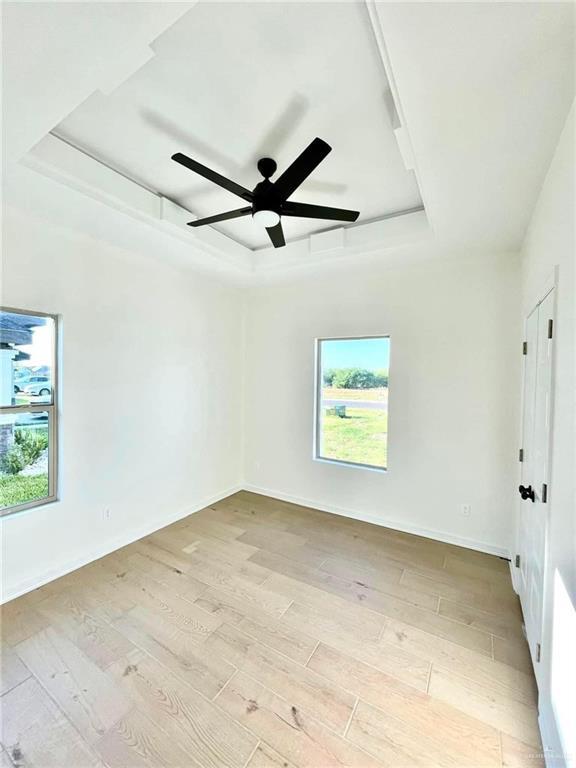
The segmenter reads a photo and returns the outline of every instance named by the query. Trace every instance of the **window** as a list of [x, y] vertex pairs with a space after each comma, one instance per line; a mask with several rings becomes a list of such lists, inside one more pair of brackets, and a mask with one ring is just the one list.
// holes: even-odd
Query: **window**
[[12, 309], [0, 309], [0, 516], [56, 500], [57, 369], [56, 360], [57, 336], [57, 321], [55, 316]]
[[382, 470], [387, 469], [388, 393], [390, 339], [386, 336], [369, 337], [320, 339], [316, 343], [316, 392], [315, 459], [330, 461]]

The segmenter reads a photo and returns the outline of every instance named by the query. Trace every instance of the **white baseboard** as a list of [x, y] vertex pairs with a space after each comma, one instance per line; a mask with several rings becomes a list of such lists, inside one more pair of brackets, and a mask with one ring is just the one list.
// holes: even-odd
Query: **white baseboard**
[[244, 483], [243, 489], [247, 491], [303, 506], [354, 519], [399, 531], [420, 536], [509, 559], [510, 555], [507, 549], [483, 542], [432, 529], [428, 529], [398, 521], [386, 519], [369, 513], [363, 513], [353, 509], [338, 507], [331, 505], [327, 505], [319, 501], [295, 496], [278, 491]]
[[0, 596], [0, 604], [7, 602], [40, 587], [123, 547], [233, 494], [241, 490], [248, 491], [280, 500], [377, 525], [439, 541], [502, 557], [509, 557], [508, 551], [493, 545], [440, 531], [427, 529], [397, 521], [386, 519], [352, 509], [327, 505], [316, 500], [304, 498], [281, 492], [248, 484], [241, 484], [204, 499], [192, 507], [177, 511], [164, 519], [131, 531], [106, 542], [103, 547], [97, 548], [69, 561], [64, 565], [47, 570], [41, 574], [20, 583]]
[[237, 485], [203, 500], [191, 507], [175, 512], [168, 516], [151, 524], [140, 527], [106, 542], [104, 546], [85, 553], [81, 556], [68, 561], [65, 565], [50, 569], [41, 574], [20, 583], [0, 596], [0, 605], [23, 595], [71, 572], [76, 570], [156, 531], [205, 508], [241, 490], [243, 486]]
[[545, 759], [546, 768], [576, 768], [576, 755], [568, 755], [564, 752], [552, 708], [547, 701], [540, 699], [539, 704], [540, 709], [538, 720], [542, 738], [544, 759]]
[[514, 592], [519, 596], [519, 579], [518, 581], [519, 568], [515, 565], [514, 561], [513, 556], [511, 556], [509, 566], [510, 564], [510, 573], [512, 585]]

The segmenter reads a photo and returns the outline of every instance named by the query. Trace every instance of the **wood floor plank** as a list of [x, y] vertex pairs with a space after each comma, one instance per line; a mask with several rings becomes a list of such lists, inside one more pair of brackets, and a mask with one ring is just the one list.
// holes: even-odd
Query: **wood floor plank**
[[174, 552], [162, 545], [158, 540], [148, 537], [133, 543], [128, 549], [126, 553], [137, 552], [153, 561], [169, 566], [174, 569], [175, 572], [188, 573], [192, 570], [192, 565], [186, 555], [181, 552], [181, 548]]
[[12, 649], [6, 644], [0, 648], [0, 695], [2, 695], [31, 676], [31, 672]]
[[504, 639], [523, 639], [522, 629], [514, 615], [502, 614], [498, 615], [441, 598], [438, 611], [439, 615], [449, 618], [485, 632], [488, 632]]
[[257, 748], [247, 764], [246, 768], [295, 768], [294, 764], [289, 762], [285, 757], [281, 755], [264, 742], [260, 742]]
[[414, 733], [414, 729], [404, 722], [397, 720], [378, 709], [361, 701], [357, 708], [349, 728], [348, 737], [352, 742], [364, 748], [381, 761], [383, 765], [393, 768], [410, 768], [414, 766], [441, 768], [469, 766], [475, 768], [493, 768], [500, 765], [499, 749], [489, 754], [483, 753], [478, 755], [470, 754], [464, 743], [456, 758], [447, 750], [443, 748], [441, 734], [434, 738], [427, 734], [423, 736]]
[[[517, 597], [512, 589], [508, 562], [486, 554], [242, 491], [7, 604], [2, 609], [3, 691], [10, 711], [9, 748], [25, 749], [21, 768], [138, 768], [332, 768], [337, 767], [474, 768], [540, 768], [536, 688]], [[32, 722], [19, 726], [22, 715]]]
[[34, 678], [29, 678], [3, 696], [1, 700], [2, 714], [2, 743], [14, 766], [22, 766], [26, 768], [62, 768], [67, 765], [76, 768], [102, 768], [101, 761], [80, 736], [71, 723]]
[[405, 573], [402, 578], [402, 582], [408, 584], [410, 583], [412, 576], [426, 578], [434, 582], [451, 586], [455, 589], [460, 590], [465, 590], [474, 594], [484, 596], [493, 596], [492, 584], [489, 580], [475, 576], [470, 576], [451, 572], [443, 568], [436, 568], [428, 567], [414, 558], [412, 561], [393, 561], [404, 567]]
[[292, 548], [306, 545], [308, 542], [306, 538], [300, 535], [277, 530], [269, 531], [261, 527], [257, 527], [247, 531], [239, 538], [240, 541], [265, 550], [281, 554], [286, 547]]
[[224, 590], [210, 589], [196, 602], [219, 618], [221, 622], [236, 625], [245, 632], [272, 648], [297, 661], [305, 661], [309, 656], [317, 643], [317, 639], [310, 634], [304, 632], [293, 622], [287, 621], [283, 618], [277, 618], [277, 612], [266, 610], [259, 605], [241, 599], [235, 595]]
[[510, 575], [507, 568], [501, 569], [496, 569], [491, 565], [487, 565], [483, 563], [479, 563], [470, 558], [456, 557], [450, 553], [446, 558], [445, 565], [445, 571], [459, 575], [477, 577], [496, 585], [497, 588], [502, 588], [508, 591], [512, 589]]
[[261, 550], [251, 557], [251, 561], [259, 564], [275, 572], [280, 573], [315, 587], [340, 596], [349, 601], [356, 604], [361, 604], [374, 610], [384, 612], [389, 602], [388, 597], [396, 597], [420, 607], [435, 611], [438, 604], [438, 598], [406, 587], [398, 583], [394, 583], [381, 579], [377, 587], [361, 579], [366, 577], [366, 572], [361, 572], [351, 579], [335, 575], [325, 570], [325, 562], [320, 570], [309, 567], [281, 555]]
[[95, 746], [108, 768], [190, 768], [204, 768], [200, 764], [167, 734], [153, 720], [134, 709], [112, 727]]
[[379, 537], [362, 538], [357, 534], [352, 534], [341, 530], [322, 533], [313, 533], [309, 535], [309, 543], [316, 547], [325, 551], [331, 556], [336, 550], [353, 559], [361, 559], [377, 567], [379, 563], [389, 560], [409, 564], [415, 561], [425, 566], [432, 568], [443, 569], [445, 557], [444, 552], [414, 547], [401, 542]]
[[267, 610], [267, 605], [258, 604], [253, 601], [244, 600], [239, 596], [223, 589], [214, 588], [210, 587], [196, 602], [200, 607], [216, 616], [223, 622], [237, 624], [247, 617], [258, 621], [262, 616], [267, 622], [267, 617], [278, 618], [284, 611], [280, 612], [276, 609]]
[[32, 607], [26, 605], [26, 602], [19, 599], [5, 604], [0, 607], [0, 613], [1, 617], [0, 626], [0, 636], [2, 643], [10, 645], [15, 645], [49, 626], [48, 621]]
[[213, 594], [215, 589], [219, 595], [228, 595], [234, 604], [235, 600], [241, 605], [252, 606], [257, 609], [277, 617], [283, 614], [292, 601], [290, 597], [269, 588], [268, 584], [254, 584], [237, 579], [231, 573], [224, 578], [212, 578], [204, 571], [197, 576], [212, 582], [209, 589], [195, 603], [203, 607]]
[[190, 573], [154, 559], [148, 555], [135, 551], [127, 556], [127, 562], [131, 568], [135, 568], [140, 573], [153, 578], [157, 582], [167, 587], [180, 597], [189, 601], [194, 602], [206, 589], [206, 585], [193, 577]]
[[313, 629], [314, 623], [326, 625], [337, 625], [343, 631], [356, 637], [369, 640], [374, 640], [378, 638], [386, 620], [383, 615], [363, 606], [352, 603], [338, 596], [327, 593], [317, 588], [280, 574], [274, 574], [266, 583], [267, 588], [272, 591], [294, 601], [287, 610], [285, 616], [295, 617], [300, 616], [304, 622], [308, 621]]
[[503, 768], [545, 768], [544, 754], [542, 750], [526, 744], [504, 733], [501, 734], [502, 754], [502, 764]]
[[300, 709], [296, 705], [277, 696], [240, 671], [219, 695], [216, 700], [221, 708], [281, 754], [300, 768], [315, 768], [333, 766], [352, 768], [375, 768], [380, 764], [367, 754], [328, 729], [307, 712]]
[[392, 608], [388, 608], [387, 616], [391, 619], [395, 619], [442, 638], [448, 639], [469, 649], [491, 656], [492, 650], [492, 641], [489, 633], [449, 620], [442, 616], [410, 606], [405, 606], [394, 604]]
[[81, 735], [89, 744], [93, 744], [118, 720], [130, 709], [130, 703], [104, 672], [98, 667], [68, 639], [50, 627], [16, 645], [16, 652], [76, 727]]
[[403, 623], [391, 620], [386, 626], [382, 634], [381, 642], [391, 646], [397, 646], [418, 657], [436, 665], [452, 670], [479, 683], [532, 706], [536, 704], [536, 688], [533, 675], [529, 675], [511, 666], [470, 650], [450, 641]]
[[487, 582], [483, 583], [482, 589], [478, 589], [476, 584], [471, 588], [457, 577], [448, 574], [449, 581], [444, 581], [440, 578], [431, 578], [420, 573], [404, 570], [401, 579], [401, 583], [418, 591], [444, 598], [453, 602], [498, 615], [502, 613], [508, 614], [518, 622], [522, 617], [519, 601], [515, 593], [508, 596], [495, 596]]
[[91, 616], [104, 623], [109, 623], [135, 607], [135, 603], [123, 591], [116, 589], [116, 585], [108, 582], [91, 585], [76, 586], [65, 590], [77, 596], [85, 605]]
[[350, 717], [355, 703], [355, 697], [344, 691], [326, 677], [318, 675], [315, 671], [302, 666], [258, 642], [235, 627], [223, 625], [203, 643], [209, 653], [214, 653], [229, 660], [239, 669], [286, 700], [290, 700], [296, 706], [314, 713], [314, 717], [337, 732], [343, 732]]
[[445, 702], [454, 702], [454, 706], [511, 736], [536, 748], [540, 748], [540, 741], [536, 708], [495, 692], [493, 688], [489, 688], [445, 669], [433, 666], [429, 686], [430, 695]]
[[195, 603], [186, 600], [173, 593], [170, 589], [152, 579], [139, 574], [128, 573], [114, 585], [115, 591], [128, 596], [135, 606], [141, 606], [156, 614], [158, 620], [173, 624], [183, 631], [201, 637], [206, 636], [221, 623]]
[[246, 617], [236, 623], [238, 629], [267, 646], [304, 665], [319, 642], [314, 638], [297, 630], [287, 622], [280, 619], [264, 619], [259, 621]]
[[209, 698], [213, 698], [236, 670], [227, 660], [206, 653], [202, 645], [203, 637], [184, 632], [176, 626], [158, 620], [156, 616], [145, 609], [137, 607], [116, 621], [114, 626], [130, 640], [134, 645], [143, 650], [176, 675]]
[[244, 528], [219, 521], [204, 518], [200, 518], [196, 515], [192, 515], [187, 520], [186, 530], [200, 534], [205, 534], [211, 537], [227, 541], [231, 541], [237, 539], [246, 532]]
[[[381, 710], [382, 716], [372, 715], [369, 722], [386, 722], [386, 739], [402, 745], [402, 752], [410, 755], [409, 744], [418, 744], [418, 754], [412, 755], [417, 763], [426, 752], [440, 765], [444, 756], [446, 764], [457, 762], [461, 765], [500, 765], [500, 747], [498, 731], [481, 721], [462, 713], [457, 709], [407, 685], [347, 655], [321, 644], [310, 659], [308, 666], [353, 693], [363, 701]], [[357, 710], [353, 719], [362, 720]]]
[[132, 643], [106, 623], [95, 618], [89, 613], [89, 606], [82, 598], [82, 594], [76, 590], [65, 590], [59, 594], [51, 596], [37, 605], [36, 610], [47, 619], [50, 624], [64, 634], [96, 664], [102, 669], [106, 669], [110, 664], [128, 654], [133, 648]]
[[[210, 586], [233, 586], [238, 582], [249, 584], [259, 585], [266, 581], [269, 576], [269, 571], [250, 560], [231, 557], [226, 558], [221, 554], [216, 558], [213, 553], [206, 553], [197, 548], [185, 553], [191, 565], [191, 572], [195, 578]], [[185, 547], [183, 552], [189, 548]]]
[[118, 685], [135, 704], [138, 712], [150, 719], [170, 738], [171, 743], [176, 744], [204, 768], [243, 768], [257, 744], [257, 739], [221, 711], [219, 707], [208, 700], [176, 676], [170, 673], [155, 660], [143, 654], [140, 658], [134, 657], [128, 665], [115, 664], [110, 670]]
[[382, 585], [395, 584], [399, 583], [404, 569], [398, 565], [387, 563], [383, 563], [380, 567], [376, 568], [357, 560], [348, 559], [341, 555], [331, 555], [326, 557], [323, 563], [320, 567], [321, 570], [344, 579], [352, 581], [362, 579], [365, 584], [374, 588], [378, 588]]
[[223, 540], [203, 534], [199, 536], [194, 528], [195, 537], [194, 541], [186, 545], [182, 550], [188, 554], [194, 552], [206, 556], [214, 557], [216, 561], [221, 560], [229, 561], [246, 560], [258, 551], [257, 548], [236, 540]]
[[527, 643], [524, 639], [520, 639], [512, 641], [503, 639], [498, 637], [494, 637], [493, 642], [493, 650], [495, 659], [515, 668], [529, 675], [533, 674], [532, 664], [529, 649]]

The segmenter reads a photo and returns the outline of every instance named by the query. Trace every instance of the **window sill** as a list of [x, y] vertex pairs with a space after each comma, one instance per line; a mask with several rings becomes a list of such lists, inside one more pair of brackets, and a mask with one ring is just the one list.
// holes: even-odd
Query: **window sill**
[[387, 467], [379, 467], [372, 465], [368, 465], [359, 463], [349, 462], [341, 460], [325, 458], [324, 457], [314, 456], [313, 460], [317, 462], [345, 467], [371, 471], [385, 474], [389, 471]]

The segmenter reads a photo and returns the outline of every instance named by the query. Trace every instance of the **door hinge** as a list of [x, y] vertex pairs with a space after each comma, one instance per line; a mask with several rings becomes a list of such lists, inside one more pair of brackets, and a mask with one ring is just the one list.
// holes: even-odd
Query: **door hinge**
[[538, 643], [536, 645], [536, 661], [539, 663], [541, 660], [541, 645], [542, 644]]
[[547, 502], [547, 485], [548, 484], [544, 483], [542, 485], [541, 500], [542, 504]]
[[519, 568], [520, 566], [520, 556], [518, 553], [515, 557], [515, 567]]
[[552, 339], [553, 335], [553, 319], [549, 319], [548, 322], [548, 339]]
[[524, 453], [523, 448], [520, 448], [519, 451], [519, 462], [523, 462], [524, 458]]
[[523, 355], [527, 355], [527, 343], [525, 340], [522, 344], [522, 353]]

